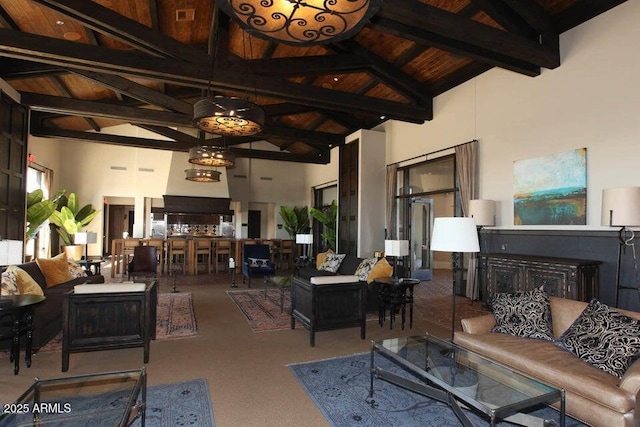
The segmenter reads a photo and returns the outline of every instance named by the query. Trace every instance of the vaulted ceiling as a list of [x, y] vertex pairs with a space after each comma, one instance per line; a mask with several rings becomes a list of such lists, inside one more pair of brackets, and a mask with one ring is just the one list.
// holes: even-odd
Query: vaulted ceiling
[[[256, 136], [224, 138], [237, 156], [312, 163], [328, 163], [330, 148], [343, 144], [345, 136], [359, 129], [369, 129], [388, 119], [419, 123], [433, 119], [432, 98], [496, 66], [534, 78], [545, 68], [552, 69], [561, 66], [558, 35], [625, 1], [615, 0], [384, 0], [379, 10], [362, 30], [348, 40], [308, 47], [280, 44], [247, 34], [215, 6], [214, 0], [0, 0], [0, 77], [21, 94], [21, 102], [31, 109], [31, 133], [36, 136], [179, 151], [201, 144], [205, 135], [192, 132], [193, 103], [207, 94], [247, 97], [264, 108], [267, 118], [263, 131]], [[128, 123], [149, 130], [162, 138], [140, 138], [102, 133], [103, 128]], [[253, 149], [245, 143], [265, 140], [274, 147], [270, 150]]]

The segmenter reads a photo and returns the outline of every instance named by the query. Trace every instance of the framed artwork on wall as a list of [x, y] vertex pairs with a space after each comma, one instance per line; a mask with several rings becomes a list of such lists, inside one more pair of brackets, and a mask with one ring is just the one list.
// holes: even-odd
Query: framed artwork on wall
[[586, 147], [574, 150], [535, 158], [514, 161], [514, 225], [586, 225]]

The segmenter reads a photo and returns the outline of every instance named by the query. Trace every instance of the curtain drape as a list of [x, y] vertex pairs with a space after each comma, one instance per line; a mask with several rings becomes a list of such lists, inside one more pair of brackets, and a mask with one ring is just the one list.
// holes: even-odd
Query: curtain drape
[[385, 239], [393, 240], [397, 238], [396, 225], [396, 200], [397, 177], [397, 164], [387, 165], [386, 186], [386, 234]]
[[[477, 159], [477, 155], [478, 141], [475, 140], [465, 144], [455, 147], [456, 163], [456, 171], [459, 188], [460, 205], [462, 209], [462, 216], [468, 216], [469, 200], [478, 198]], [[478, 298], [477, 273], [477, 258], [476, 254], [472, 253], [467, 264], [467, 281], [465, 294], [469, 298], [474, 300]]]

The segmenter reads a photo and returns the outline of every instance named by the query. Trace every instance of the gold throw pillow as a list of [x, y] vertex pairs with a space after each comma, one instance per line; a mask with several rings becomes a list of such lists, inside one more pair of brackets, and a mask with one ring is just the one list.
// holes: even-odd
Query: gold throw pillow
[[381, 258], [374, 266], [370, 272], [367, 278], [367, 283], [372, 283], [376, 278], [385, 277], [391, 277], [393, 273], [393, 266], [390, 265], [385, 258]]
[[10, 265], [12, 266], [7, 267], [7, 273], [14, 275], [16, 282], [16, 286], [18, 289], [20, 295], [44, 295], [41, 287], [27, 272], [20, 268], [14, 265]]
[[73, 279], [73, 277], [69, 270], [66, 254], [64, 252], [50, 259], [37, 259], [36, 261], [45, 278], [47, 287], [50, 287], [61, 284]]
[[330, 253], [335, 253], [330, 249], [329, 248], [326, 252], [318, 253], [316, 259], [316, 269], [319, 269], [323, 262], [324, 262], [326, 255]]

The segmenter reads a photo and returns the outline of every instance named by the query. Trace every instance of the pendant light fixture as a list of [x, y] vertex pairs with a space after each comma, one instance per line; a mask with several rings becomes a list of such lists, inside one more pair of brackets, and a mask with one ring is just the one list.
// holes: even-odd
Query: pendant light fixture
[[189, 151], [189, 163], [203, 166], [226, 167], [232, 167], [235, 163], [235, 155], [227, 146], [205, 145], [192, 147]]
[[[260, 132], [265, 122], [265, 114], [263, 108], [248, 100], [248, 94], [247, 81], [245, 81], [245, 99], [226, 96], [211, 96], [211, 80], [215, 71], [215, 55], [212, 55], [211, 70], [211, 78], [209, 79], [206, 96], [195, 103], [193, 119], [195, 126], [201, 130], [214, 134], [228, 136], [247, 136], [254, 135]], [[243, 56], [246, 60], [244, 36], [243, 32]], [[214, 20], [217, 13], [218, 2], [215, 3]], [[245, 79], [248, 79], [248, 64], [245, 73]]]
[[220, 182], [221, 173], [217, 170], [209, 169], [192, 168], [185, 170], [186, 175], [185, 179], [190, 181], [210, 183], [213, 182]]
[[235, 97], [216, 96], [203, 98], [198, 101], [194, 104], [194, 121], [196, 126], [200, 129], [213, 134], [232, 136], [249, 136], [259, 133], [262, 129], [265, 119], [265, 114], [263, 109], [250, 101]]
[[362, 28], [377, 11], [381, 4], [382, 0], [262, 0], [217, 0], [216, 4], [246, 31], [257, 36], [278, 42], [293, 45], [310, 45], [333, 42], [352, 37]]

